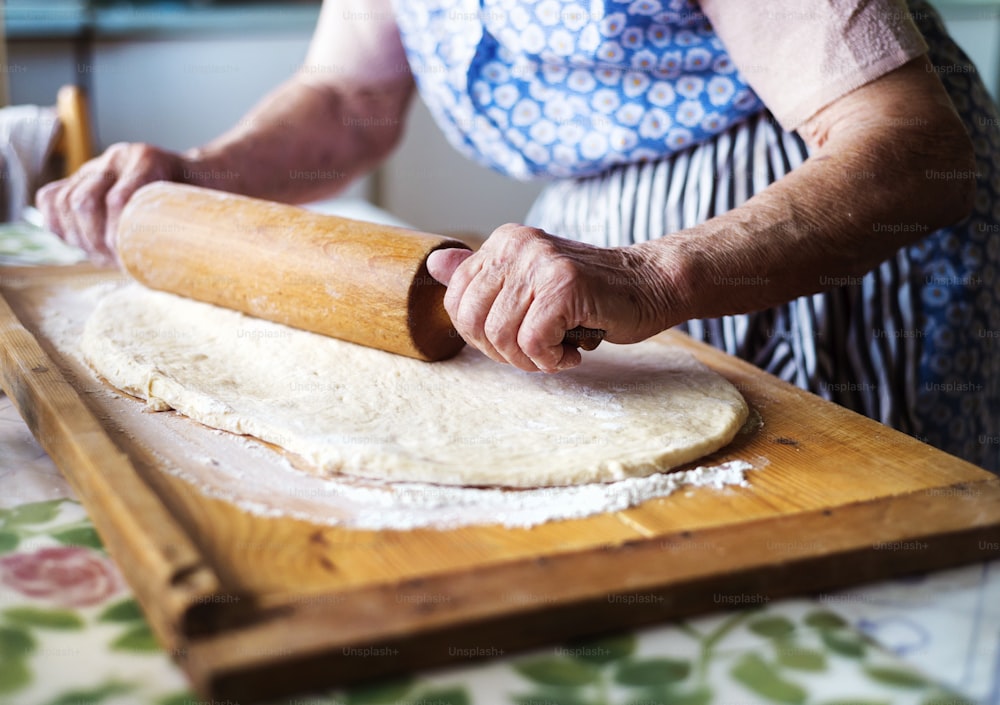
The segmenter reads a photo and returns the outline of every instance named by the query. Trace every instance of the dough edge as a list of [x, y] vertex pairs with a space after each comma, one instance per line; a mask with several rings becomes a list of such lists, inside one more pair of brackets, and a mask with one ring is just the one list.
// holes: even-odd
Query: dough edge
[[[82, 357], [94, 371], [117, 389], [146, 401], [148, 408], [155, 411], [172, 409], [207, 426], [237, 434], [251, 436], [282, 446], [324, 475], [342, 474], [379, 480], [473, 486], [491, 486], [517, 488], [544, 487], [613, 482], [667, 471], [697, 460], [726, 446], [736, 437], [749, 415], [749, 409], [743, 397], [733, 385], [683, 351], [656, 342], [664, 351], [680, 352], [690, 360], [692, 370], [698, 369], [707, 374], [716, 404], [712, 414], [714, 432], [688, 444], [683, 450], [669, 445], [656, 450], [645, 448], [625, 454], [619, 460], [581, 466], [576, 472], [559, 474], [539, 472], [537, 467], [518, 472], [512, 469], [505, 470], [501, 481], [487, 471], [481, 475], [433, 465], [423, 465], [408, 457], [386, 459], [384, 452], [362, 447], [316, 449], [289, 436], [286, 430], [273, 428], [265, 420], [245, 419], [228, 405], [164, 372], [152, 360], [141, 361], [120, 346], [108, 332], [108, 325], [115, 320], [116, 301], [133, 296], [137, 287], [145, 295], [168, 296], [187, 306], [206, 307], [215, 315], [258, 327], [280, 325], [250, 318], [239, 313], [145, 289], [136, 285], [127, 285], [105, 296], [87, 322], [81, 342]], [[470, 457], [470, 466], [477, 461]]]

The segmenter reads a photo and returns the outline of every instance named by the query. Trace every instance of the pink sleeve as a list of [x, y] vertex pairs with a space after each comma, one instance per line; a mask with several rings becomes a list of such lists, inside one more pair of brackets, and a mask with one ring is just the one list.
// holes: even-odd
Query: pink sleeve
[[904, 0], [769, 0], [760, 3], [747, 0], [701, 0], [700, 5], [735, 64], [784, 129], [795, 130], [822, 108], [847, 93], [886, 74], [927, 51], [926, 41], [914, 23]]

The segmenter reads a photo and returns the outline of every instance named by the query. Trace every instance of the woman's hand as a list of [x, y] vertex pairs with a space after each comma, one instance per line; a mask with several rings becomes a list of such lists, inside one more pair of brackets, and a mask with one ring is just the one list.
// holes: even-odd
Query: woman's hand
[[[265, 97], [230, 130], [204, 146], [177, 155], [146, 144], [118, 144], [82, 167], [78, 174], [40, 189], [36, 200], [51, 229], [67, 241], [82, 247], [95, 259], [109, 261], [113, 259], [118, 218], [133, 192], [153, 181], [170, 180], [287, 203], [304, 203], [328, 197], [347, 186], [354, 177], [370, 172], [390, 152], [402, 135], [405, 114], [415, 87], [389, 0], [325, 0], [310, 48], [301, 70]], [[315, 172], [329, 176], [299, 179], [297, 174]]]
[[636, 248], [600, 248], [559, 238], [526, 226], [510, 224], [499, 227], [476, 253], [451, 248], [432, 253], [427, 262], [429, 273], [448, 287], [444, 304], [460, 336], [497, 362], [507, 362], [523, 370], [554, 372], [579, 365], [582, 355], [575, 347], [561, 343], [566, 332], [578, 326], [606, 330], [606, 340], [616, 343], [638, 342], [685, 318], [671, 308], [666, 272]]
[[95, 261], [107, 264], [114, 262], [116, 229], [122, 211], [134, 192], [150, 182], [165, 180], [181, 180], [186, 162], [181, 156], [149, 145], [120, 143], [110, 147], [100, 156], [85, 164], [73, 176], [48, 184], [39, 190], [36, 201], [50, 229], [69, 243], [81, 247]]

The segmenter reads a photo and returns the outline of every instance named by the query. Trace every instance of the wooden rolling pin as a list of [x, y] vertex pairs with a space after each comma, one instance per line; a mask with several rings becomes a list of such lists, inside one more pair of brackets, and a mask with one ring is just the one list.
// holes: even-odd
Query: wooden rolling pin
[[[433, 250], [469, 246], [451, 238], [311, 212], [301, 208], [180, 184], [158, 182], [143, 187], [132, 196], [119, 222], [117, 251], [127, 272], [144, 285], [246, 313], [253, 316], [422, 360], [437, 361], [456, 355], [465, 343], [456, 332], [442, 303], [446, 289], [427, 272], [426, 259]], [[593, 350], [603, 333], [580, 328], [567, 332], [566, 343]]]

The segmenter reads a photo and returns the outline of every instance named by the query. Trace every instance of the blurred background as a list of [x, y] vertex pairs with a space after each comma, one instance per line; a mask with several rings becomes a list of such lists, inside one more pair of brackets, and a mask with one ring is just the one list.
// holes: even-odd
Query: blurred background
[[[292, 73], [304, 57], [319, 8], [319, 1], [269, 2], [262, 0], [196, 0], [169, 2], [117, 2], [113, 0], [2, 0], [5, 40], [0, 58], [0, 99], [4, 105], [32, 104], [51, 105], [61, 85], [76, 84], [86, 89], [97, 151], [117, 141], [143, 141], [178, 150], [202, 144], [235, 123], [258, 99]], [[416, 103], [402, 148], [380, 170], [352, 188], [349, 195], [365, 198], [419, 228], [433, 232], [487, 234], [500, 223], [521, 220], [542, 184], [513, 182], [465, 160], [446, 143], [422, 105]], [[956, 39], [978, 66], [995, 99], [1000, 93], [1000, 1], [934, 1]]]

